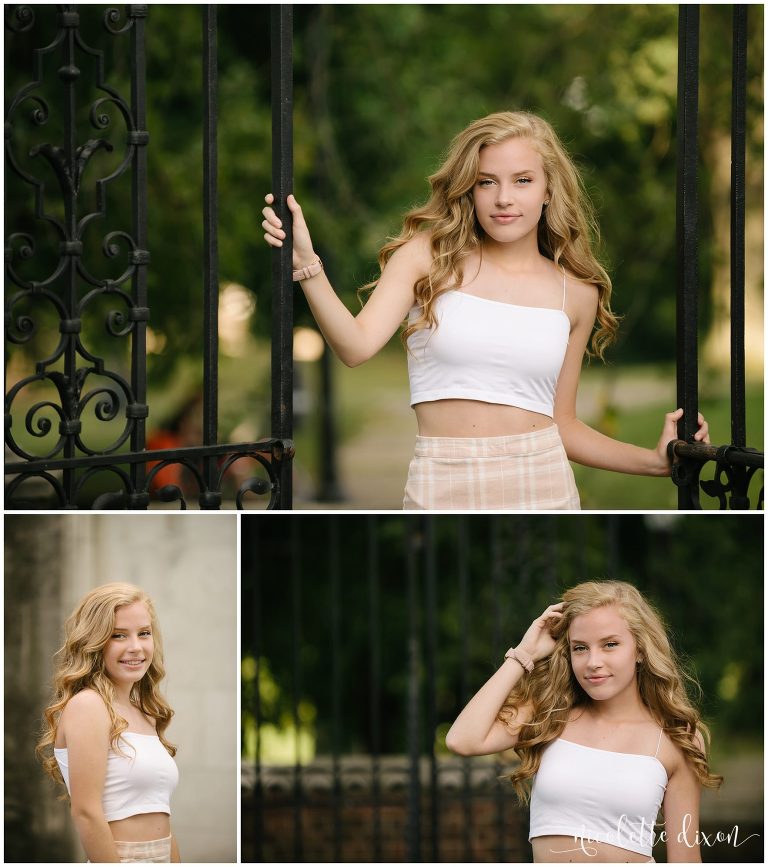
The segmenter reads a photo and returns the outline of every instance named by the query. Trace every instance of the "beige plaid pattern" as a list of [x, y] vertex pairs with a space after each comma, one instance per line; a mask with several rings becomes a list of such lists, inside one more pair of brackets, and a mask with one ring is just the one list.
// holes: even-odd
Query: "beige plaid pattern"
[[120, 863], [170, 863], [171, 857], [171, 835], [169, 837], [155, 840], [136, 842], [116, 841], [117, 850]]
[[417, 437], [415, 452], [410, 465], [403, 506], [404, 510], [579, 510], [580, 502], [573, 475], [556, 424], [542, 430], [519, 435], [479, 438]]

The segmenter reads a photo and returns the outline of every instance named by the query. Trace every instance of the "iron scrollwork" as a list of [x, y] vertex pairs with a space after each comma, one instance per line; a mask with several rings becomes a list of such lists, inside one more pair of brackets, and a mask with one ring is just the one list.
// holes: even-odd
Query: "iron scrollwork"
[[[756, 449], [731, 446], [714, 446], [698, 443], [694, 444], [676, 440], [669, 444], [668, 451], [672, 465], [672, 479], [676, 486], [687, 491], [690, 508], [701, 509], [699, 490], [717, 500], [720, 509], [746, 510], [750, 508], [750, 488], [757, 475], [764, 468], [764, 454]], [[700, 474], [709, 462], [714, 462], [714, 478], [701, 481]], [[756, 508], [762, 510], [764, 502], [764, 490], [762, 484], [757, 495]]]
[[[41, 460], [6, 465], [6, 474], [16, 475], [6, 487], [6, 508], [30, 508], [43, 499], [53, 500], [58, 508], [73, 508], [82, 499], [84, 490], [101, 474], [108, 474], [111, 481], [99, 487], [117, 487], [95, 497], [90, 505], [95, 509], [147, 509], [153, 502], [167, 504], [177, 503], [180, 510], [187, 510], [190, 496], [196, 493], [198, 507], [202, 509], [220, 509], [224, 490], [235, 503], [236, 508], [244, 509], [248, 495], [268, 496], [267, 509], [276, 509], [280, 501], [280, 471], [285, 462], [293, 459], [294, 451], [292, 442], [272, 439], [249, 443], [165, 449], [115, 455], [95, 455], [69, 460], [65, 459]], [[66, 468], [77, 470], [73, 494], [68, 496], [57, 473]], [[147, 468], [142, 486], [138, 487], [133, 483], [129, 467], [140, 463]], [[213, 461], [215, 469], [213, 486], [206, 484], [203, 468], [206, 461]], [[242, 462], [259, 465], [261, 476], [250, 475], [253, 470], [237, 472], [237, 465]], [[18, 489], [25, 483], [46, 488], [43, 496], [38, 491], [26, 495]], [[165, 483], [160, 474], [170, 467], [180, 472], [173, 482]]]
[[[135, 347], [145, 347], [150, 310], [146, 300], [146, 278], [151, 256], [146, 239], [146, 152], [150, 133], [143, 127], [144, 105], [143, 31], [148, 5], [107, 9], [100, 24], [110, 46], [131, 32], [131, 102], [105, 79], [105, 51], [87, 43], [80, 28], [80, 12], [72, 5], [57, 6], [56, 33], [46, 46], [32, 48], [32, 76], [7, 101], [5, 129], [6, 166], [19, 191], [10, 203], [12, 231], [6, 235], [6, 342], [15, 351], [14, 382], [8, 381], [5, 404], [5, 451], [19, 459], [7, 465], [6, 507], [55, 504], [70, 509], [83, 503], [87, 487], [106, 473], [117, 492], [97, 494], [90, 505], [96, 508], [147, 508], [152, 500], [187, 508], [188, 490], [196, 490], [200, 508], [220, 508], [226, 482], [239, 509], [250, 495], [269, 496], [269, 508], [275, 508], [280, 494], [276, 472], [292, 455], [292, 443], [274, 441], [151, 452], [145, 449], [146, 397], [146, 359], [131, 362], [128, 376], [117, 369]], [[44, 7], [20, 6], [5, 8], [5, 25], [12, 38], [23, 34], [31, 41]], [[130, 208], [124, 208], [128, 225], [107, 226], [107, 201], [117, 179], [133, 176]], [[157, 484], [163, 469], [176, 465], [186, 484]], [[100, 325], [112, 343], [105, 351], [92, 337]], [[268, 477], [244, 478], [240, 470], [248, 462]], [[38, 488], [35, 496], [23, 495], [30, 486]], [[108, 273], [98, 274], [97, 260]], [[26, 194], [31, 206], [21, 205]]]

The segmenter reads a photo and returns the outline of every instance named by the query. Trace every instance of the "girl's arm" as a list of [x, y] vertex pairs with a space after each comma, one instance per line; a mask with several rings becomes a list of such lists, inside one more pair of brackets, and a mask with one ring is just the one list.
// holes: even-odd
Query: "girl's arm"
[[[522, 677], [529, 675], [516, 659], [507, 658], [496, 672], [480, 689], [458, 716], [446, 736], [446, 746], [455, 753], [466, 756], [494, 754], [513, 747], [517, 742], [520, 729], [530, 718], [530, 708], [525, 706], [518, 707], [516, 716], [511, 725], [501, 722], [497, 717], [513, 688]], [[550, 655], [555, 643], [549, 632], [553, 622], [561, 618], [562, 602], [551, 606], [530, 626], [518, 647], [535, 662]]]
[[172, 834], [171, 845], [171, 863], [180, 863], [181, 861], [178, 846], [175, 835]]
[[90, 862], [113, 863], [118, 861], [117, 849], [103, 811], [102, 801], [107, 765], [110, 723], [107, 709], [101, 697], [94, 690], [83, 690], [70, 699], [63, 713], [61, 722], [68, 752], [71, 813], [81, 842]]
[[[395, 251], [385, 267], [378, 283], [361, 312], [354, 316], [337, 296], [324, 270], [305, 280], [301, 284], [313, 315], [326, 340], [342, 362], [351, 367], [358, 365], [371, 358], [386, 344], [406, 317], [414, 302], [413, 287], [416, 281], [428, 273], [431, 262], [431, 254], [428, 233], [420, 233]], [[317, 261], [301, 208], [293, 196], [289, 194], [287, 202], [293, 221], [293, 268], [298, 269]], [[269, 205], [274, 201], [271, 193], [265, 197], [269, 207], [263, 208], [265, 239], [270, 246], [281, 247], [285, 236], [281, 222]]]
[[[675, 767], [670, 776], [663, 803], [664, 827], [666, 835], [667, 859], [668, 863], [701, 862], [700, 846], [698, 836], [701, 786], [695, 774], [679, 749]], [[699, 734], [700, 748], [704, 749], [703, 742]]]
[[530, 718], [529, 708], [520, 708], [511, 727], [497, 719], [498, 714], [513, 688], [526, 672], [517, 660], [507, 658], [496, 672], [480, 689], [461, 712], [446, 735], [445, 743], [449, 750], [463, 756], [489, 755], [515, 747], [520, 729]]
[[[683, 416], [680, 409], [666, 415], [660, 439], [654, 449], [645, 448], [616, 440], [598, 432], [580, 421], [576, 415], [576, 397], [584, 353], [591, 333], [597, 310], [597, 289], [591, 285], [568, 279], [568, 312], [573, 324], [565, 359], [559, 376], [555, 400], [554, 418], [569, 459], [587, 466], [631, 474], [655, 476], [670, 476], [670, 466], [667, 454], [667, 444], [677, 438], [677, 421]], [[708, 443], [708, 425], [699, 414], [699, 429], [695, 437], [696, 441]]]

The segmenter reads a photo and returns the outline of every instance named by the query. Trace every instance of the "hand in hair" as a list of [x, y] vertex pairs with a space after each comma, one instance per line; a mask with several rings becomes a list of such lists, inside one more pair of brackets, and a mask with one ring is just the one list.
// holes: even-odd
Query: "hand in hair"
[[[292, 194], [287, 196], [287, 204], [292, 217], [293, 245], [292, 258], [294, 271], [302, 268], [314, 262], [317, 258], [301, 207]], [[271, 206], [274, 201], [274, 194], [270, 193], [265, 196], [267, 206], [262, 211], [265, 218], [261, 225], [265, 230], [264, 240], [271, 246], [281, 248], [286, 234], [282, 227], [282, 223]]]
[[[516, 706], [513, 720], [502, 722], [499, 718], [499, 713], [519, 680], [530, 676], [523, 668], [522, 663], [505, 660], [501, 666], [478, 691], [458, 716], [446, 736], [446, 746], [455, 753], [466, 756], [494, 754], [515, 747], [521, 729], [531, 718], [530, 703]], [[534, 661], [544, 659], [552, 653], [556, 642], [549, 631], [561, 620], [563, 603], [557, 603], [550, 606], [531, 625], [516, 648], [529, 655]]]
[[534, 662], [544, 659], [551, 655], [556, 643], [556, 639], [551, 636], [551, 631], [554, 626], [562, 617], [563, 602], [548, 606], [542, 615], [535, 619], [516, 648], [526, 653], [532, 658]]

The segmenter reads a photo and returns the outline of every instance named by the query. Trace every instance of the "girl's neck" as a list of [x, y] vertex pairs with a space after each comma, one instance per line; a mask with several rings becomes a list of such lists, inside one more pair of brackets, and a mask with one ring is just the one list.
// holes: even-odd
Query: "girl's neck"
[[648, 710], [641, 698], [639, 691], [636, 687], [635, 689], [628, 689], [612, 698], [600, 701], [591, 700], [586, 707], [593, 719], [610, 724], [649, 717]]
[[483, 260], [494, 267], [507, 271], [528, 271], [540, 266], [542, 258], [536, 239], [523, 239], [519, 242], [499, 243], [486, 236], [481, 243], [481, 255]]
[[115, 686], [114, 700], [113, 704], [127, 708], [131, 708], [131, 691], [130, 687], [127, 689]]

